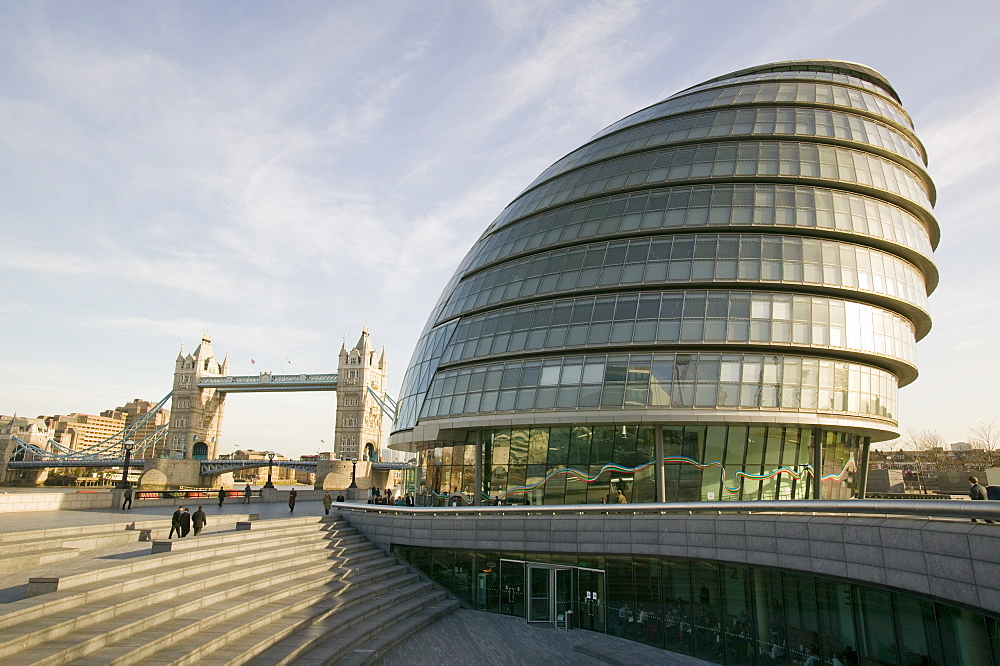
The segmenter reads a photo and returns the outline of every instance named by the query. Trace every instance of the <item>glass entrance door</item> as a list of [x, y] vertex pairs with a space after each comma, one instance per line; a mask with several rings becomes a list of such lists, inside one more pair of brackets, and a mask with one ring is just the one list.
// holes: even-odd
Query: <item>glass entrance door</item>
[[575, 590], [573, 627], [602, 632], [606, 631], [605, 622], [605, 593], [604, 580], [605, 572], [601, 570], [582, 568], [577, 568], [577, 584]]
[[502, 559], [500, 563], [500, 614], [525, 617], [525, 563], [521, 561]]
[[552, 570], [549, 566], [529, 565], [528, 570], [528, 622], [553, 623], [553, 596], [551, 592]]
[[[567, 611], [572, 611], [572, 570], [568, 568], [560, 568], [554, 570], [553, 591], [553, 607], [555, 623], [556, 627], [565, 627], [568, 620], [571, 615], [567, 615]], [[569, 626], [572, 628], [573, 624]]]
[[567, 611], [572, 609], [573, 569], [569, 567], [528, 563], [528, 622], [552, 623], [557, 626], [565, 626]]

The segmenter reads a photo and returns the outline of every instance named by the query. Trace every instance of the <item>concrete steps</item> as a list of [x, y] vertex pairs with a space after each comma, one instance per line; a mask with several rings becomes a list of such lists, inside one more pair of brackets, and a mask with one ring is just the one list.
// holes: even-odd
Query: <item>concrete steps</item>
[[247, 528], [170, 541], [171, 551], [139, 557], [122, 564], [62, 577], [32, 577], [35, 596], [0, 607], [0, 663], [54, 666], [65, 664], [179, 664], [332, 663], [345, 659], [372, 658], [459, 604], [369, 542], [337, 517], [297, 518], [254, 522]]
[[358, 607], [314, 623], [308, 629], [284, 639], [252, 660], [229, 662], [257, 666], [296, 664], [310, 665], [352, 663], [365, 664], [378, 658], [400, 641], [431, 622], [459, 607], [459, 601], [448, 598], [445, 592], [426, 582], [418, 581], [405, 589], [370, 600], [364, 607]]
[[[16, 532], [0, 533], [0, 571], [7, 573], [33, 569], [56, 562], [74, 558], [82, 553], [100, 549], [118, 547], [155, 538], [166, 538], [169, 531], [169, 517], [154, 520], [104, 524]], [[213, 521], [213, 532], [222, 529], [234, 529], [238, 521], [247, 521], [249, 514], [229, 516], [221, 516]]]
[[[29, 579], [28, 596], [69, 589], [97, 581], [106, 581], [109, 574], [105, 571], [113, 569], [127, 580], [142, 583], [146, 579], [134, 580], [137, 574], [158, 569], [163, 566], [159, 558], [144, 558], [121, 565], [113, 565], [78, 574], [60, 577], [56, 571], [47, 575], [42, 573]], [[234, 551], [231, 536], [237, 537], [237, 543], [246, 541], [244, 535], [249, 532], [222, 532], [214, 534], [204, 533], [197, 537], [189, 537], [168, 543], [178, 544], [178, 553], [172, 553], [171, 563], [175, 565], [198, 560], [209, 570], [214, 570], [216, 561], [224, 562], [229, 558], [239, 556], [239, 551]], [[304, 524], [301, 531], [272, 532], [265, 526], [258, 528], [258, 539], [268, 539], [271, 548], [283, 548], [302, 543], [302, 535], [318, 531], [328, 535], [332, 543], [323, 544], [317, 543], [312, 546], [317, 548], [338, 545], [335, 541], [342, 533], [344, 539], [354, 539], [358, 533], [343, 522], [333, 521], [326, 525], [313, 520]], [[250, 548], [249, 553], [257, 552]]]

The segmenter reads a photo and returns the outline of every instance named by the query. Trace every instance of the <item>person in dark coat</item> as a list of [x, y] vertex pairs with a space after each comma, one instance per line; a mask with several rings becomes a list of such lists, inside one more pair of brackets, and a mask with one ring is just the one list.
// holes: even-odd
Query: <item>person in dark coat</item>
[[220, 488], [218, 492], [218, 506], [221, 508], [223, 505], [225, 498], [225, 491], [223, 487], [220, 487]]
[[131, 485], [124, 490], [123, 497], [122, 510], [129, 510], [132, 508], [133, 492]]
[[252, 491], [251, 487], [248, 483], [244, 488], [243, 497], [243, 504], [249, 504], [251, 499]]
[[179, 517], [180, 531], [179, 533], [181, 538], [185, 537], [189, 534], [191, 527], [191, 516], [186, 508], [182, 508], [182, 511]]
[[183, 511], [183, 507], [178, 507], [172, 515], [171, 522], [171, 529], [167, 539], [173, 538], [174, 532], [176, 531], [179, 537], [181, 534], [180, 517]]
[[297, 491], [293, 488], [289, 494], [288, 501], [288, 505], [290, 509], [290, 512], [294, 512], [295, 505], [297, 496]]
[[336, 502], [341, 503], [345, 502], [345, 497], [342, 493], [337, 495]]
[[199, 535], [200, 532], [207, 523], [207, 516], [200, 505], [192, 517], [193, 528], [195, 536]]
[[[987, 500], [988, 496], [986, 488], [980, 484], [976, 476], [969, 476], [968, 479], [971, 484], [970, 491], [970, 498], [973, 500]], [[976, 518], [972, 518], [970, 522], [978, 522]], [[985, 520], [986, 523], [994, 523], [990, 520]]]

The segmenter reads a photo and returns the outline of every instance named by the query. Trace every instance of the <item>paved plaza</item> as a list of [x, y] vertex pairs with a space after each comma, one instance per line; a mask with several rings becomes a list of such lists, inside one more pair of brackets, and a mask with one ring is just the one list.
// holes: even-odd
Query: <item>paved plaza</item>
[[[475, 664], [479, 666], [514, 666], [522, 664], [546, 664], [550, 666], [581, 666], [606, 663], [628, 664], [632, 666], [700, 666], [712, 663], [607, 635], [583, 630], [566, 631], [547, 625], [530, 625], [524, 619], [470, 610], [459, 610], [434, 623], [411, 637], [384, 657], [375, 662], [376, 666], [436, 666], [444, 662]], [[608, 661], [599, 660], [573, 648], [578, 645], [595, 654], [610, 657]]]

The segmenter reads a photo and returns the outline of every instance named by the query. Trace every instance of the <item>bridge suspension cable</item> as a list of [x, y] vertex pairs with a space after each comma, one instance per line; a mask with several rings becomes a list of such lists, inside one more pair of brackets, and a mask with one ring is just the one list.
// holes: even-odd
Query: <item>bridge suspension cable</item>
[[[18, 453], [29, 454], [43, 460], [63, 461], [105, 459], [117, 459], [124, 454], [124, 442], [131, 438], [156, 415], [172, 396], [172, 390], [133, 423], [107, 438], [90, 446], [79, 449], [72, 449], [49, 437], [46, 444], [48, 450], [13, 436], [15, 446], [11, 453], [11, 460], [14, 460]], [[131, 454], [137, 454], [155, 445], [167, 435], [168, 425], [162, 425], [137, 443]]]
[[391, 419], [389, 420], [395, 420], [396, 412], [396, 401], [386, 394], [381, 395], [377, 394], [370, 386], [367, 387], [367, 391], [374, 399], [380, 407], [381, 411]]

